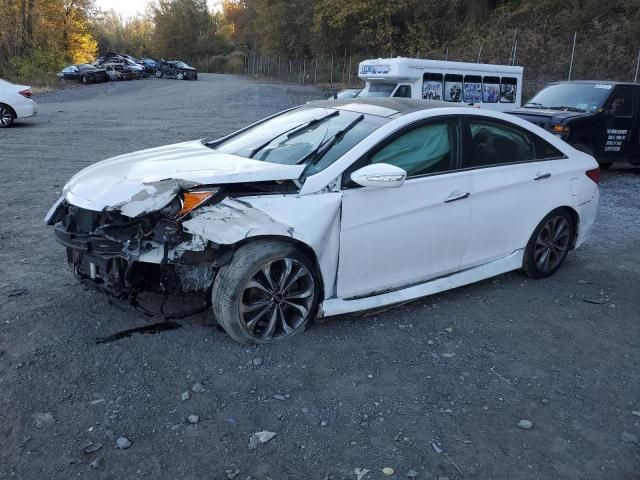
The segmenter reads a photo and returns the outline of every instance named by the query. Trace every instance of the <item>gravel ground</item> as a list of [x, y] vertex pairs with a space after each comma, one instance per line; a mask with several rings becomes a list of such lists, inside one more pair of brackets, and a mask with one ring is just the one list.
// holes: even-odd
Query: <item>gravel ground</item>
[[[220, 135], [276, 111], [323, 95], [313, 88], [258, 82], [237, 76], [203, 75], [199, 82], [148, 79], [143, 81], [67, 88], [39, 96], [41, 114], [0, 133], [2, 203], [0, 221], [0, 478], [49, 479], [183, 478], [188, 479], [357, 479], [356, 469], [371, 470], [363, 479], [385, 479], [384, 467], [394, 469], [393, 479], [416, 473], [418, 479], [640, 479], [640, 253], [640, 170], [618, 168], [605, 173], [602, 185], [602, 208], [593, 237], [550, 279], [535, 282], [513, 273], [381, 312], [332, 318], [281, 344], [253, 347], [240, 346], [214, 327], [206, 313], [178, 322], [182, 327], [96, 345], [96, 338], [156, 322], [139, 311], [109, 303], [105, 297], [78, 284], [66, 265], [63, 251], [41, 220], [68, 178], [80, 168], [102, 159], [134, 150], [201, 137]], [[276, 432], [276, 437], [249, 449], [251, 434], [261, 431]], [[530, 429], [517, 427], [521, 419], [533, 422]]]

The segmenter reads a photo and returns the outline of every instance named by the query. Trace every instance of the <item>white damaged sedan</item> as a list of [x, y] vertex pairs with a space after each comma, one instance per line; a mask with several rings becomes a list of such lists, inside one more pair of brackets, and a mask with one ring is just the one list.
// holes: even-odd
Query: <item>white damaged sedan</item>
[[277, 114], [216, 141], [199, 140], [141, 151], [102, 161], [79, 172], [65, 186], [63, 195], [46, 216], [77, 277], [111, 294], [130, 299], [145, 291], [179, 295], [197, 291], [209, 297], [215, 319], [236, 341], [248, 343], [270, 342], [301, 332], [312, 317], [336, 315], [403, 302], [519, 269], [534, 279], [549, 276], [559, 268], [569, 252], [584, 242], [593, 226], [599, 204], [599, 172], [596, 160], [529, 122], [501, 113], [420, 100], [370, 98], [315, 102]]

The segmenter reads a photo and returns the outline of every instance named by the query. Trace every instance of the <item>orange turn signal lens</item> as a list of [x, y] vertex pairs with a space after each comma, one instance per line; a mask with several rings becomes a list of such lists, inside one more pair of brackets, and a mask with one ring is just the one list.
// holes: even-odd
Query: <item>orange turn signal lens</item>
[[178, 218], [182, 217], [187, 214], [194, 209], [201, 205], [213, 196], [217, 192], [213, 191], [196, 191], [194, 192], [184, 192], [182, 196], [182, 207], [177, 216]]
[[571, 129], [567, 126], [557, 125], [553, 125], [551, 128], [552, 131], [556, 133], [568, 133], [570, 130]]

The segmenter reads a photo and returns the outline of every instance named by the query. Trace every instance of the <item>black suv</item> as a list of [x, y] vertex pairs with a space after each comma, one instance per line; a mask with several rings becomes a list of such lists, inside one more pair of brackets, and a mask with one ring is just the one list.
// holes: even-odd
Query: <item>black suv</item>
[[538, 93], [520, 109], [509, 112], [540, 126], [559, 136], [573, 146], [594, 156], [603, 168], [608, 168], [614, 162], [630, 162], [635, 165], [640, 165], [640, 84], [604, 81], [568, 81], [550, 84]]

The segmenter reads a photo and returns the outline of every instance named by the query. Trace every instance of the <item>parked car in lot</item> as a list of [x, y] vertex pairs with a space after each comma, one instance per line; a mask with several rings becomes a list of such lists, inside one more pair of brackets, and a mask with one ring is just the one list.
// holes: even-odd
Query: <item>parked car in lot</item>
[[129, 56], [118, 54], [111, 52], [109, 52], [103, 56], [98, 58], [94, 63], [94, 65], [102, 66], [106, 64], [120, 64], [124, 66], [133, 71], [138, 72], [141, 76], [144, 75], [144, 66], [137, 63], [132, 58], [134, 57], [129, 58]]
[[109, 77], [104, 68], [100, 68], [87, 64], [78, 64], [76, 65], [71, 65], [63, 69], [57, 74], [58, 78], [69, 81], [77, 81], [85, 84], [109, 81]]
[[359, 88], [353, 88], [351, 89], [344, 89], [340, 91], [334, 93], [330, 98], [337, 99], [343, 99], [354, 98], [358, 96], [358, 94], [363, 90]]
[[5, 128], [11, 126], [16, 119], [24, 118], [36, 115], [37, 111], [37, 104], [32, 98], [32, 91], [30, 86], [17, 85], [4, 80], [0, 78], [0, 128]]
[[179, 80], [198, 80], [197, 70], [194, 68], [181, 61], [167, 61], [161, 60], [156, 63], [155, 77], [159, 78], [166, 77], [175, 78]]
[[519, 269], [532, 278], [548, 277], [562, 265], [569, 251], [581, 245], [592, 229], [599, 203], [599, 172], [596, 160], [529, 122], [504, 113], [413, 99], [356, 99], [313, 102], [278, 114], [215, 141], [197, 140], [127, 154], [92, 165], [75, 175], [65, 186], [61, 197], [47, 214], [46, 223], [55, 226], [55, 238], [65, 247], [74, 275], [106, 292], [128, 298], [147, 290], [170, 294], [197, 290], [211, 297], [214, 316], [231, 337], [240, 342], [265, 343], [301, 332], [311, 318], [352, 312], [406, 301]]
[[616, 162], [630, 162], [640, 166], [640, 85], [620, 82], [600, 81], [570, 81], [554, 83], [546, 87], [535, 95], [519, 109], [509, 112], [535, 124], [553, 133], [577, 148], [594, 156], [603, 168], [607, 168]]
[[156, 60], [149, 58], [143, 58], [139, 60], [139, 64], [142, 65], [146, 73], [155, 75], [156, 68], [156, 64], [157, 64]]
[[111, 81], [117, 81], [139, 79], [141, 78], [140, 72], [132, 70], [126, 65], [117, 63], [108, 63], [103, 65]]

